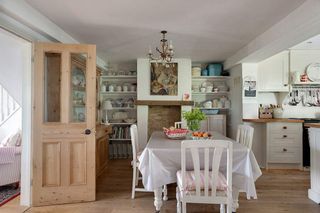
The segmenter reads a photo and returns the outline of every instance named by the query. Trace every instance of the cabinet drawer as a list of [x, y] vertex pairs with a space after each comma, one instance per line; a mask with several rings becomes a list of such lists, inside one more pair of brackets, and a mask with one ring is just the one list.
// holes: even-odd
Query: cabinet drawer
[[269, 148], [268, 162], [271, 163], [301, 163], [301, 157], [302, 151], [300, 147], [280, 146], [273, 146]]
[[302, 124], [300, 123], [284, 123], [278, 122], [280, 123], [270, 123], [268, 124], [270, 129], [271, 133], [284, 133], [282, 134], [289, 133], [297, 133], [301, 131], [302, 129]]
[[269, 138], [270, 144], [275, 145], [286, 145], [284, 144], [298, 146], [301, 144], [302, 138], [300, 134], [296, 134], [288, 133], [290, 134], [282, 133], [274, 133], [269, 135], [270, 139]]

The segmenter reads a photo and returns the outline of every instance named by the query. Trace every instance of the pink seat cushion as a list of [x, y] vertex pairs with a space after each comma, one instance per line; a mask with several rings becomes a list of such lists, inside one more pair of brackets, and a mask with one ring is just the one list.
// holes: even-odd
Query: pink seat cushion
[[[186, 171], [186, 181], [185, 186], [186, 184], [185, 190], [188, 191], [192, 191], [196, 190], [195, 175], [194, 171]], [[219, 172], [218, 175], [218, 179], [216, 184], [217, 186], [217, 190], [224, 191], [227, 189], [227, 181], [225, 177], [222, 173]], [[200, 188], [203, 189], [204, 189], [205, 183], [205, 179], [204, 172], [202, 169], [200, 172]], [[180, 189], [182, 189], [182, 171], [180, 170], [178, 171], [177, 172], [177, 182]], [[210, 190], [211, 188], [211, 182], [210, 184], [211, 177], [212, 172], [209, 171], [209, 179], [210, 179], [208, 183], [209, 187]]]

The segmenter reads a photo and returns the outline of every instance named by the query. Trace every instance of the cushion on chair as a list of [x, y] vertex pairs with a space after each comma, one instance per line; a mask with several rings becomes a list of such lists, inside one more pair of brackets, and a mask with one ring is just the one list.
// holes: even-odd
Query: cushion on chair
[[[196, 190], [195, 178], [195, 174], [194, 171], [186, 171], [186, 191], [192, 191]], [[225, 177], [222, 173], [219, 172], [218, 176], [217, 185], [217, 190], [219, 190], [223, 191], [227, 190], [227, 181]], [[182, 189], [182, 171], [180, 170], [178, 171], [177, 172], [177, 183], [180, 189]], [[203, 189], [204, 189], [205, 181], [204, 171], [202, 169], [200, 172], [200, 180], [201, 180], [200, 184], [200, 188]], [[209, 177], [211, 180], [211, 172], [209, 172]], [[211, 185], [209, 181], [209, 189], [211, 189]]]

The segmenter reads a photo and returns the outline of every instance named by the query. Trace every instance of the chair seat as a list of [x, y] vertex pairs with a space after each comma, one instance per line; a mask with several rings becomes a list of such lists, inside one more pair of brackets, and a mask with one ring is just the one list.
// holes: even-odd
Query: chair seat
[[[185, 173], [186, 179], [185, 178], [186, 182], [185, 184], [187, 188], [183, 189], [189, 192], [194, 191], [196, 190], [195, 175], [194, 171], [186, 171], [186, 175]], [[219, 172], [218, 174], [217, 187], [217, 191], [226, 191], [227, 187], [227, 181], [225, 177], [222, 173]], [[183, 188], [182, 185], [182, 171], [180, 170], [178, 171], [177, 172], [177, 184], [180, 190], [181, 192]], [[200, 189], [203, 190], [205, 185], [205, 177], [204, 172], [202, 169], [200, 172]], [[211, 172], [209, 172], [209, 179], [211, 179]], [[208, 183], [209, 187], [209, 189], [211, 189], [211, 185], [212, 184]]]

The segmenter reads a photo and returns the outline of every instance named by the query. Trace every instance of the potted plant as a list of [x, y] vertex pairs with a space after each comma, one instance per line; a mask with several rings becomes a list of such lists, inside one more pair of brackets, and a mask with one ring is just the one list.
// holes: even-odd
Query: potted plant
[[206, 119], [206, 117], [204, 113], [198, 108], [195, 108], [190, 111], [184, 111], [183, 113], [183, 117], [187, 122], [188, 129], [192, 131], [196, 131], [200, 129], [200, 123], [201, 121]]

